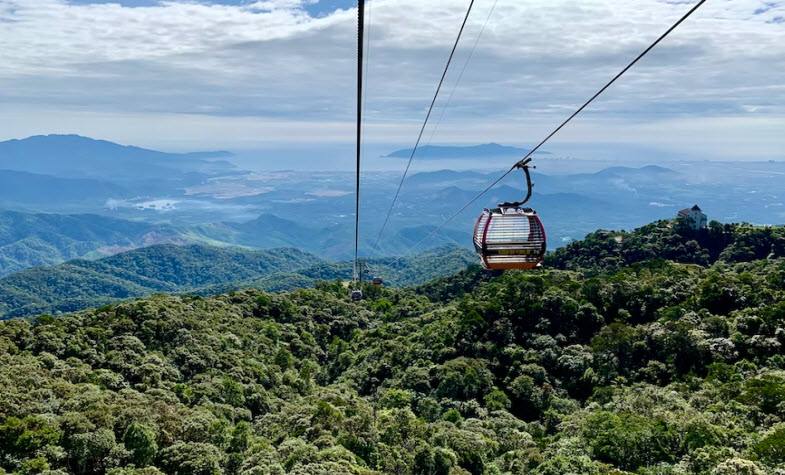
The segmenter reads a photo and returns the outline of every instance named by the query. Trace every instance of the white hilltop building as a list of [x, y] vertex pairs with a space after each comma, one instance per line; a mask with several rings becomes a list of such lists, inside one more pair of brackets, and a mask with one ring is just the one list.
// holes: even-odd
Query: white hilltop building
[[706, 214], [702, 212], [701, 208], [697, 204], [690, 208], [684, 209], [678, 212], [677, 218], [683, 219], [689, 225], [691, 229], [696, 230], [705, 229], [708, 224], [708, 218]]

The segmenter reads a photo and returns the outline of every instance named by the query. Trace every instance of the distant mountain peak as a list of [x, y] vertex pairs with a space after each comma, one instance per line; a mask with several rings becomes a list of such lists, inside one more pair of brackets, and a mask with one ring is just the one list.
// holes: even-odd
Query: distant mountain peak
[[99, 178], [110, 181], [125, 180], [148, 180], [155, 178], [167, 180], [191, 172], [213, 173], [214, 169], [223, 172], [236, 168], [232, 164], [215, 159], [229, 157], [231, 153], [222, 151], [187, 153], [171, 153], [159, 151], [71, 134], [37, 135], [25, 138], [0, 142], [0, 169], [20, 171], [53, 176], [75, 178]]
[[[521, 157], [527, 154], [530, 150], [491, 142], [485, 144], [464, 146], [429, 145], [418, 148], [416, 157], [422, 159], [438, 160], [455, 159], [469, 159], [481, 157]], [[401, 149], [393, 152], [384, 158], [410, 158], [413, 149]], [[544, 154], [548, 154], [548, 152], [538, 152]]]
[[163, 157], [170, 156], [196, 156], [204, 158], [213, 158], [228, 157], [234, 155], [230, 152], [226, 151], [206, 151], [183, 153], [172, 153], [159, 151], [137, 146], [121, 144], [103, 139], [97, 139], [77, 134], [40, 134], [21, 139], [14, 139], [3, 142], [0, 142], [0, 147], [10, 143], [22, 145], [26, 144], [35, 145], [66, 146], [73, 146], [77, 145], [101, 147], [103, 152], [110, 149], [132, 151], [140, 153], [153, 154], [159, 154]]

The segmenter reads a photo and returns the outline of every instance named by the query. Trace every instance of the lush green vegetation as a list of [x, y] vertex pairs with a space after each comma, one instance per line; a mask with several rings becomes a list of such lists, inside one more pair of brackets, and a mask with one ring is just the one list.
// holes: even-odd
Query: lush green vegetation
[[120, 249], [173, 241], [179, 239], [176, 231], [168, 226], [159, 226], [92, 215], [33, 214], [10, 211], [0, 211], [0, 277], [34, 266], [58, 264], [66, 260], [95, 255], [100, 250]]
[[564, 269], [617, 270], [625, 266], [651, 259], [668, 259], [676, 262], [708, 265], [719, 260], [727, 262], [740, 262], [778, 257], [785, 257], [785, 227], [769, 227], [744, 224], [723, 224], [716, 221], [710, 222], [708, 228], [696, 231], [691, 229], [682, 221], [659, 221], [630, 232], [600, 230], [589, 235], [582, 241], [576, 241], [548, 255], [548, 266]]
[[0, 468], [12, 473], [204, 474], [556, 474], [727, 475], [784, 473], [785, 457], [785, 258], [720, 260], [709, 266], [658, 260], [637, 262], [617, 270], [551, 270], [490, 276], [476, 268], [411, 289], [366, 287], [366, 301], [351, 303], [341, 282], [322, 282], [315, 287], [278, 295], [251, 289], [215, 297], [158, 296], [57, 318], [0, 322]]
[[[281, 291], [313, 286], [318, 280], [351, 279], [352, 267], [351, 263], [329, 263], [309, 254], [293, 249], [261, 251], [193, 245], [186, 246], [160, 245], [131, 251], [95, 261], [78, 260], [52, 267], [31, 269], [0, 279], [0, 319], [48, 313], [76, 311], [126, 299], [164, 292], [187, 292], [202, 295], [211, 295], [244, 287], [253, 287], [271, 291]], [[445, 247], [406, 259], [398, 260], [391, 258], [372, 260], [368, 263], [367, 276], [382, 276], [391, 285], [417, 285], [437, 277], [452, 274], [464, 268], [476, 258], [468, 251], [452, 247]]]

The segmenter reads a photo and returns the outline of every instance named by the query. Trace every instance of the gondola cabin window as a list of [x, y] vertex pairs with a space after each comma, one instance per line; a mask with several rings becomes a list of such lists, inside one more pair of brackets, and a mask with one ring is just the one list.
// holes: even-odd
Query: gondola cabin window
[[474, 234], [474, 245], [484, 268], [491, 270], [511, 270], [515, 269], [528, 270], [534, 269], [541, 265], [547, 248], [547, 239], [544, 227], [539, 217], [535, 211], [529, 208], [509, 207], [501, 207], [493, 209], [485, 209], [476, 222]]

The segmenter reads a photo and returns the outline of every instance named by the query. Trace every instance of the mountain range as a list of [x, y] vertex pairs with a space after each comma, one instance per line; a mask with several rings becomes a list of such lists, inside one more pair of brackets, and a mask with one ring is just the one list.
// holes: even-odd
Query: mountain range
[[49, 207], [53, 203], [66, 202], [90, 206], [91, 203], [102, 203], [111, 198], [118, 199], [131, 198], [134, 194], [125, 187], [103, 180], [83, 178], [66, 178], [14, 170], [0, 170], [0, 209], [19, 208], [35, 209]]
[[[247, 287], [276, 291], [313, 286], [318, 281], [352, 279], [352, 262], [331, 262], [303, 251], [289, 248], [260, 251], [238, 248], [165, 244], [146, 247], [95, 260], [80, 259], [53, 266], [43, 266], [18, 272], [0, 279], [0, 319], [44, 313], [64, 312], [102, 305], [110, 302], [162, 292], [207, 295]], [[679, 263], [709, 265], [719, 260], [732, 263], [753, 260], [785, 258], [785, 227], [762, 227], [749, 225], [712, 223], [708, 230], [692, 231], [673, 221], [659, 221], [632, 231], [597, 231], [548, 255], [546, 261], [547, 266], [566, 270], [587, 269], [615, 270], [640, 261], [666, 258]], [[391, 286], [419, 285], [434, 278], [452, 274], [476, 262], [474, 253], [463, 248], [447, 246], [405, 258], [376, 258], [367, 260], [366, 280], [378, 276]]]
[[[278, 291], [311, 286], [318, 280], [352, 279], [352, 262], [332, 263], [296, 249], [282, 249], [259, 251], [236, 248], [222, 248], [200, 245], [155, 245], [96, 260], [75, 260], [55, 266], [34, 268], [15, 273], [0, 279], [0, 319], [46, 313], [75, 311], [116, 301], [160, 292], [210, 294], [246, 287]], [[474, 255], [467, 250], [456, 248], [443, 248], [404, 259], [372, 259], [367, 261], [367, 278], [381, 277], [390, 285], [417, 285], [436, 277], [455, 273], [475, 261]]]
[[[50, 135], [0, 143], [0, 208], [16, 215], [0, 217], [0, 276], [37, 265], [50, 265], [76, 258], [95, 258], [148, 245], [173, 242], [270, 249], [292, 246], [332, 261], [348, 260], [352, 253], [354, 204], [353, 175], [341, 171], [303, 172], [252, 172], [234, 167], [227, 152], [168, 153], [70, 135]], [[590, 173], [540, 173], [569, 166], [570, 161], [547, 158], [538, 161], [541, 168], [534, 173], [535, 193], [530, 203], [544, 220], [552, 250], [599, 228], [628, 230], [654, 220], [672, 218], [679, 209], [699, 203], [712, 219], [732, 221], [744, 218], [756, 223], [773, 224], [785, 222], [785, 199], [780, 178], [785, 171], [783, 163], [758, 163], [742, 166], [711, 162], [601, 167]], [[407, 252], [502, 173], [488, 169], [472, 171], [445, 170], [412, 174], [407, 180], [383, 236], [376, 240], [400, 177], [399, 173], [367, 172], [363, 180], [361, 219], [361, 248], [371, 255], [399, 255]], [[423, 249], [449, 244], [470, 248], [470, 230], [482, 208], [523, 197], [523, 178], [515, 172], [422, 244]], [[470, 147], [435, 147], [433, 154], [447, 158], [469, 153], [524, 153], [522, 149], [495, 144]], [[84, 228], [99, 228], [95, 232], [83, 233]], [[579, 169], [593, 169], [584, 163]], [[27, 226], [19, 222], [42, 223]]]
[[[0, 277], [37, 266], [58, 264], [73, 259], [95, 259], [158, 244], [197, 244], [221, 247], [237, 246], [252, 249], [296, 248], [317, 255], [321, 259], [346, 255], [346, 244], [352, 240], [351, 230], [343, 226], [311, 227], [270, 214], [264, 214], [253, 220], [245, 222], [223, 222], [191, 226], [185, 225], [175, 226], [163, 223], [151, 223], [111, 218], [98, 215], [74, 215], [27, 213], [0, 210]], [[431, 233], [433, 226], [414, 226], [394, 231], [384, 255], [398, 254], [410, 251], [409, 247]], [[428, 248], [448, 244], [464, 247], [465, 236], [463, 232], [449, 230], [430, 242]]]
[[[467, 146], [444, 146], [428, 145], [417, 148], [417, 159], [431, 160], [464, 159], [473, 159], [493, 157], [494, 158], [516, 157], [521, 158], [530, 152], [530, 150], [516, 147], [502, 145], [495, 143]], [[404, 158], [408, 159], [412, 153], [412, 149], [401, 149], [393, 152], [386, 156], [388, 158]], [[537, 152], [541, 154], [545, 155], [549, 152]]]
[[173, 173], [205, 173], [217, 170], [225, 171], [234, 167], [227, 162], [221, 160], [232, 156], [229, 152], [167, 153], [75, 135], [42, 135], [0, 142], [0, 169], [12, 170], [61, 177], [82, 179], [93, 178], [126, 181], [136, 179], [164, 178]]
[[0, 211], [0, 277], [16, 271], [35, 266], [56, 264], [74, 258], [97, 257], [115, 254], [124, 250], [168, 242], [183, 243], [187, 239], [172, 227], [105, 217], [96, 215], [70, 215], [31, 213], [23, 213], [11, 211]]

